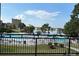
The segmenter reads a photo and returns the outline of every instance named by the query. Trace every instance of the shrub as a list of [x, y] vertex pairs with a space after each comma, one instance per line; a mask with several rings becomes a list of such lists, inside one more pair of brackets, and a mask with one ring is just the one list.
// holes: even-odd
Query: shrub
[[55, 46], [58, 46], [58, 43], [54, 43]]
[[64, 48], [64, 44], [59, 44], [60, 47]]
[[48, 46], [52, 46], [52, 42], [50, 42], [49, 41]]

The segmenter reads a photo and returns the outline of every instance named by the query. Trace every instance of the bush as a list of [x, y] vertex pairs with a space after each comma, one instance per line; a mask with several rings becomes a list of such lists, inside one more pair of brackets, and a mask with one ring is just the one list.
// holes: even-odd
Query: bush
[[55, 46], [58, 46], [58, 43], [54, 43]]
[[52, 42], [50, 42], [49, 41], [48, 46], [52, 46]]
[[64, 44], [59, 44], [60, 47], [64, 48]]

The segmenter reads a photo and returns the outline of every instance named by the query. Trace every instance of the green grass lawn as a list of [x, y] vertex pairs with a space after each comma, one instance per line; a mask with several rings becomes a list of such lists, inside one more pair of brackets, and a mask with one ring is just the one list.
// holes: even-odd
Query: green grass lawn
[[33, 46], [1, 46], [0, 51], [2, 53], [34, 53], [35, 51], [35, 47]]
[[[0, 53], [35, 53], [35, 46], [2, 46], [4, 45], [0, 46]], [[63, 48], [57, 47], [59, 48], [53, 49], [49, 48], [49, 46], [44, 44], [45, 45], [37, 45], [37, 53], [66, 53], [64, 52], [68, 53], [68, 48]], [[72, 50], [70, 51], [75, 53], [75, 51]]]
[[67, 49], [65, 48], [59, 48], [59, 47], [55, 49], [48, 48], [50, 47], [47, 45], [38, 45], [37, 49], [38, 51], [38, 53], [63, 53], [67, 52]]

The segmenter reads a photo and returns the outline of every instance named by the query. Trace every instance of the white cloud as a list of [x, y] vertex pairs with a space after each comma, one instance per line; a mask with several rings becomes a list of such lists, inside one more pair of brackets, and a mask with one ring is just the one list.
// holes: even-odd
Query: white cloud
[[15, 17], [12, 18], [19, 19], [24, 19], [24, 15], [22, 14], [18, 14], [20, 15], [16, 15]]
[[61, 13], [59, 12], [50, 12], [43, 10], [29, 10], [25, 11], [26, 16], [27, 15], [36, 17], [42, 19], [49, 19], [59, 15]]
[[29, 18], [34, 17], [40, 19], [46, 20], [53, 19], [55, 19], [53, 18], [57, 16], [62, 12], [50, 12], [43, 10], [26, 10], [24, 13], [20, 14], [19, 14], [12, 18], [21, 19], [23, 19], [28, 16], [32, 16]]
[[[12, 17], [16, 19], [21, 19], [23, 23], [24, 23], [28, 25], [28, 24], [31, 24], [38, 27], [38, 26], [41, 26], [43, 23], [49, 23], [56, 19], [57, 16], [60, 14], [61, 12], [56, 11], [56, 12], [49, 12], [49, 11], [45, 11], [45, 10], [26, 10], [25, 12], [22, 13], [22, 14], [18, 14], [18, 15], [16, 15], [16, 16]], [[3, 22], [12, 22], [12, 20], [10, 18], [4, 17], [1, 16], [1, 19]], [[36, 20], [37, 23], [35, 23], [35, 20]], [[40, 20], [42, 23], [39, 23]], [[36, 18], [38, 18], [37, 20]], [[29, 20], [30, 18], [31, 20]], [[46, 20], [44, 21], [44, 20]], [[30, 17], [29, 17], [30, 16]], [[35, 19], [35, 20], [34, 19]], [[34, 21], [34, 22], [33, 22]]]

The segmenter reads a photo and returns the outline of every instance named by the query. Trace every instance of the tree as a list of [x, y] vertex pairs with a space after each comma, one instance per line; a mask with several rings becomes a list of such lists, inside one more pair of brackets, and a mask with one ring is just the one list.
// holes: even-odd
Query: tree
[[58, 34], [62, 34], [63, 33], [63, 29], [61, 28], [57, 28], [57, 32]]
[[35, 28], [33, 25], [28, 25], [30, 26], [26, 26], [25, 31], [25, 32], [29, 33], [33, 33], [33, 32]]
[[12, 25], [12, 29], [16, 29], [16, 27], [13, 23]]
[[10, 29], [6, 28], [0, 28], [0, 33], [4, 33], [5, 32], [9, 33], [14, 32]]
[[79, 21], [78, 14], [79, 16], [78, 12], [79, 14], [79, 8], [78, 10], [79, 4], [78, 4], [76, 5], [75, 6], [75, 7], [73, 11], [73, 14], [71, 16], [71, 20], [65, 24], [64, 29], [64, 33], [69, 35], [72, 36], [78, 36], [79, 32]]
[[75, 19], [74, 21], [73, 18], [70, 22], [66, 23], [66, 25], [64, 27], [64, 33], [66, 34], [70, 34], [72, 36], [76, 36], [79, 32], [79, 20]]
[[49, 24], [46, 24], [42, 25], [41, 29], [44, 34], [47, 30], [48, 32], [49, 33], [51, 26], [50, 28]]
[[30, 33], [34, 33], [33, 32], [35, 28], [33, 25], [29, 25], [29, 29]]
[[20, 23], [18, 27], [21, 29], [23, 29], [27, 26], [23, 23]]
[[26, 26], [24, 29], [25, 32], [30, 33], [30, 29], [29, 26]]

